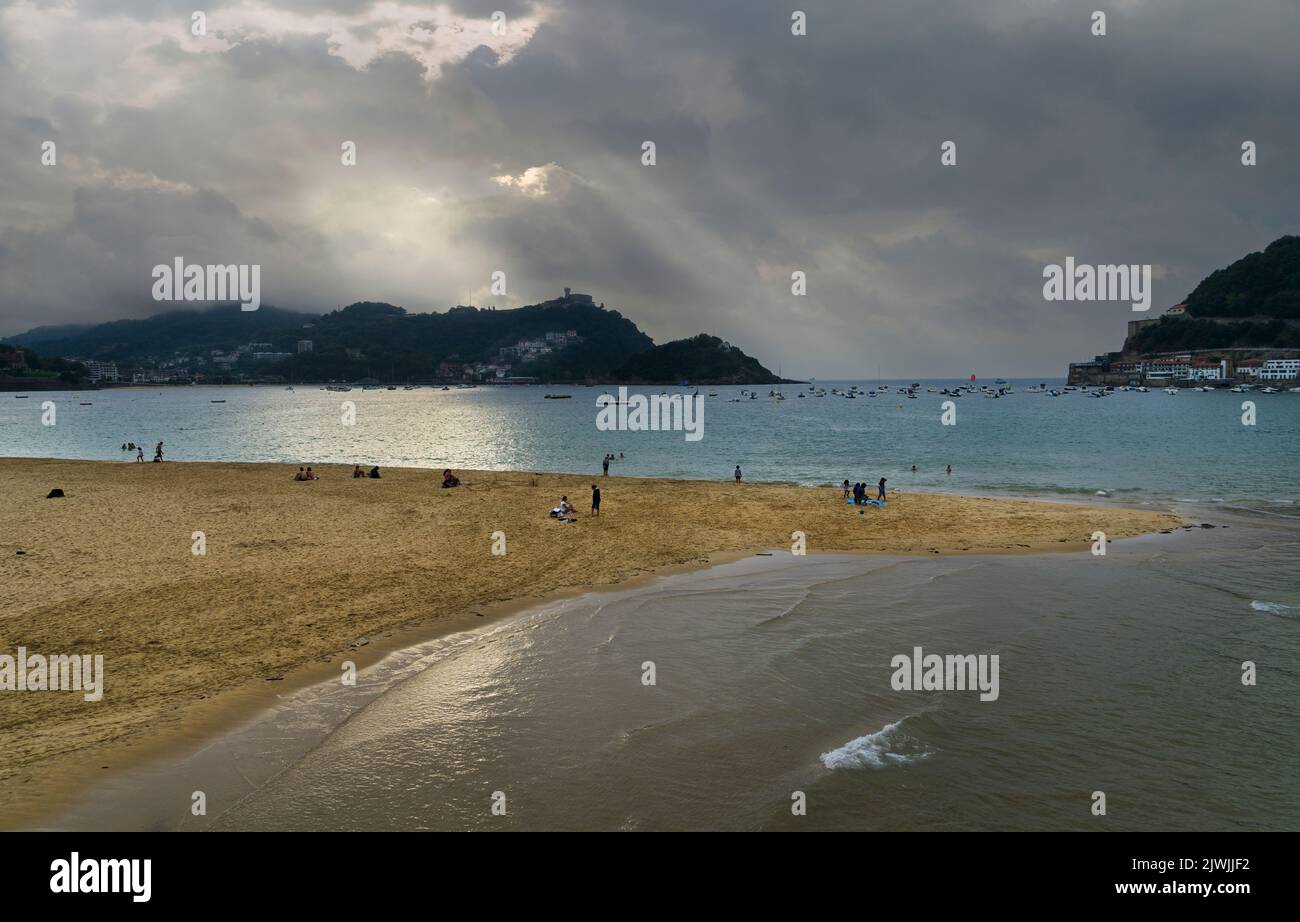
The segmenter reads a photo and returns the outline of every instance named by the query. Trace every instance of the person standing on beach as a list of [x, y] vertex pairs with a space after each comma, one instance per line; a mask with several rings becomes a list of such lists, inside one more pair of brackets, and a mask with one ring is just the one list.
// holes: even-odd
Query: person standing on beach
[[599, 514], [601, 499], [601, 490], [596, 484], [592, 484], [592, 516], [598, 516]]
[[851, 489], [849, 481], [846, 478], [843, 482], [842, 487], [843, 492], [842, 499], [849, 499]]
[[608, 475], [610, 460], [609, 454], [604, 457], [602, 464], [603, 472], [604, 477]]
[[886, 500], [886, 490], [885, 486], [886, 482], [886, 478], [882, 477], [879, 481], [878, 486], [878, 499], [882, 502]]
[[143, 449], [142, 445], [137, 446], [137, 463], [143, 463], [144, 461]]
[[154, 460], [157, 462], [163, 461], [163, 442], [161, 441], [157, 443]]
[[742, 473], [741, 468], [738, 464], [735, 468], [734, 477], [737, 484], [741, 483], [742, 479]]

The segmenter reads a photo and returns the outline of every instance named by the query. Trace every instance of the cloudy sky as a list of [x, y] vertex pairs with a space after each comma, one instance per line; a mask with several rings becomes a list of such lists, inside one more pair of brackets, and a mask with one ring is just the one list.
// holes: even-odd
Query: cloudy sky
[[[1119, 346], [1129, 304], [1043, 301], [1042, 267], [1052, 261], [1153, 264], [1155, 311], [1179, 301], [1205, 273], [1300, 227], [1300, 4], [1293, 0], [631, 0], [454, 0], [439, 4], [357, 0], [24, 0], [0, 3], [0, 336], [43, 324], [143, 317], [161, 310], [150, 296], [152, 266], [172, 261], [261, 264], [263, 304], [323, 311], [358, 300], [386, 300], [420, 312], [468, 302], [511, 307], [555, 297], [566, 284], [626, 313], [659, 342], [707, 330], [728, 339], [790, 376], [1064, 375], [1066, 362]], [[808, 296], [791, 296], [792, 271], [807, 272]], [[1241, 143], [1258, 144], [1258, 166], [1241, 166]], [[944, 140], [957, 142], [957, 166], [939, 164]], [[488, 292], [495, 270], [506, 272], [508, 296]], [[807, 13], [807, 36], [791, 35], [793, 10]], [[1091, 34], [1094, 9], [1107, 12], [1106, 36]], [[206, 13], [206, 35], [191, 34], [196, 4]], [[341, 164], [342, 142], [356, 142], [357, 165]], [[41, 165], [43, 142], [56, 142], [57, 165]], [[641, 164], [645, 140], [657, 145], [657, 164]], [[504, 34], [493, 33], [493, 11], [504, 13]]]

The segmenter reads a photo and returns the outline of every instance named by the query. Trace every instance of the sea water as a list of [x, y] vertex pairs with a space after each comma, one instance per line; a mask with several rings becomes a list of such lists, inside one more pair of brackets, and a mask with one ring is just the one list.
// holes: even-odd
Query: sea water
[[[166, 459], [395, 466], [596, 473], [605, 454], [624, 455], [612, 464], [610, 474], [728, 480], [737, 464], [748, 479], [824, 484], [887, 479], [895, 489], [1040, 496], [1106, 496], [1132, 502], [1164, 500], [1274, 504], [1284, 510], [1300, 501], [1300, 394], [1118, 392], [1101, 399], [1026, 393], [1032, 381], [1012, 381], [1016, 394], [998, 400], [971, 395], [955, 400], [955, 425], [942, 424], [945, 396], [925, 389], [956, 386], [957, 382], [924, 382], [916, 400], [901, 395], [897, 383], [875, 397], [806, 396], [808, 385], [698, 388], [704, 399], [703, 438], [689, 442], [681, 432], [601, 432], [596, 427], [600, 387], [498, 387], [330, 392], [317, 387], [221, 387], [137, 388], [39, 394], [22, 401], [0, 392], [0, 456], [135, 460], [121, 445], [165, 443]], [[42, 425], [42, 403], [54, 402], [55, 425]], [[1245, 401], [1255, 404], [1255, 425], [1242, 425]], [[653, 387], [644, 393], [692, 393], [695, 389]], [[847, 389], [849, 382], [826, 382], [817, 387]], [[743, 389], [761, 394], [758, 399], [739, 398]], [[355, 406], [354, 424], [348, 425], [347, 403]], [[544, 394], [566, 394], [570, 400], [546, 400]], [[783, 402], [767, 396], [772, 389], [784, 393]]]

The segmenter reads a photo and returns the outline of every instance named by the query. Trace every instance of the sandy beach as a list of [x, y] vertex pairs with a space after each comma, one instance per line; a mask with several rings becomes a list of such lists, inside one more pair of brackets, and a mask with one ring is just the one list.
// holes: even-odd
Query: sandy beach
[[[1086, 549], [1094, 530], [1119, 539], [1176, 527], [1178, 517], [1158, 511], [924, 494], [893, 494], [885, 509], [844, 506], [838, 488], [573, 475], [459, 471], [461, 489], [439, 490], [440, 471], [386, 468], [382, 480], [352, 480], [350, 468], [324, 467], [320, 482], [293, 482], [293, 466], [194, 462], [154, 464], [7, 459], [0, 461], [7, 503], [0, 510], [0, 572], [7, 596], [0, 628], [0, 653], [102, 654], [106, 679], [103, 700], [89, 703], [77, 692], [8, 692], [0, 696], [0, 824], [37, 810], [61, 786], [80, 785], [156, 746], [192, 741], [266, 703], [276, 691], [333, 674], [347, 658], [361, 666], [408, 639], [475, 627], [486, 618], [549, 595], [617, 584], [668, 568], [698, 565], [748, 551], [790, 552], [792, 531], [805, 532], [809, 552], [917, 554], [994, 553]], [[580, 512], [577, 524], [561, 524], [546, 516], [565, 494]], [[600, 483], [604, 495], [600, 518], [588, 514], [591, 484]], [[506, 554], [493, 555], [493, 533], [505, 532]], [[207, 553], [194, 554], [195, 532], [203, 532]], [[55, 487], [66, 492], [62, 499], [44, 498]]]

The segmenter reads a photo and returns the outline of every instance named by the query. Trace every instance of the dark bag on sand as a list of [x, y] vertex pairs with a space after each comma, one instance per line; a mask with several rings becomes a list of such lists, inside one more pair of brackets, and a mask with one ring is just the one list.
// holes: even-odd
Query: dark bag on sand
[[64, 498], [65, 496], [64, 491], [60, 489], [55, 488], [48, 493], [46, 498]]

